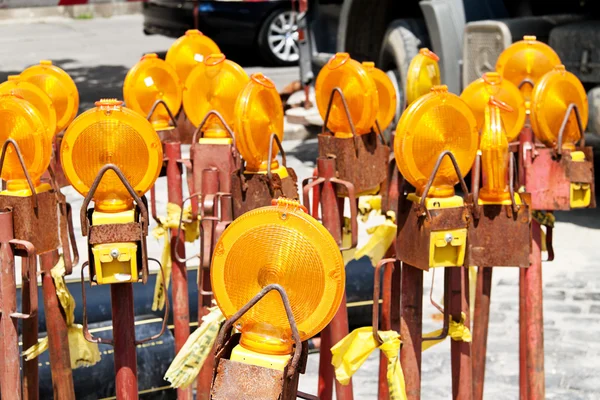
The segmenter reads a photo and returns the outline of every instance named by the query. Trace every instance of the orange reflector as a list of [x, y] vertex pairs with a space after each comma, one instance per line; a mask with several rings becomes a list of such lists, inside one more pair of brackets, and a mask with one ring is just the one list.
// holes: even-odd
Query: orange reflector
[[[584, 87], [575, 75], [565, 70], [564, 65], [558, 65], [540, 79], [534, 88], [532, 95], [532, 108], [531, 123], [535, 136], [550, 148], [557, 144], [559, 131], [569, 105], [573, 104], [577, 106], [580, 116], [583, 130], [584, 132], [588, 121], [588, 101]], [[563, 148], [575, 149], [575, 143], [579, 141], [581, 137], [577, 124], [575, 113], [571, 112], [563, 135], [562, 144]]]
[[[190, 121], [197, 127], [211, 110], [219, 112], [229, 126], [233, 129], [234, 121], [234, 108], [236, 100], [249, 80], [247, 73], [236, 63], [226, 59], [223, 54], [211, 54], [193, 69], [185, 83], [183, 94], [183, 103], [186, 114]], [[216, 117], [212, 117], [207, 122], [204, 129], [210, 129], [217, 130], [222, 129], [221, 124]]]
[[79, 107], [79, 94], [75, 83], [72, 79], [65, 71], [58, 67], [53, 65], [51, 61], [46, 60], [42, 60], [39, 65], [35, 65], [26, 69], [19, 75], [20, 79], [31, 83], [35, 85], [48, 95], [52, 101], [56, 114], [56, 132], [62, 131], [72, 122], [76, 115]]
[[510, 112], [501, 112], [507, 138], [509, 142], [516, 140], [525, 122], [526, 114], [524, 98], [518, 88], [511, 82], [502, 78], [497, 72], [489, 72], [479, 79], [474, 81], [465, 88], [459, 97], [468, 104], [476, 118], [478, 129], [482, 131], [484, 124], [484, 115], [491, 96], [507, 105], [514, 111]]
[[439, 57], [430, 50], [426, 48], [422, 48], [416, 56], [412, 59], [408, 69], [406, 83], [406, 92], [407, 104], [411, 104], [418, 98], [430, 92], [432, 87], [440, 84], [440, 78], [441, 76], [438, 63]]
[[[162, 148], [160, 138], [148, 121], [137, 113], [122, 106], [122, 102], [111, 98], [96, 102], [96, 107], [81, 114], [70, 126], [64, 135], [61, 147], [61, 161], [66, 177], [76, 190], [85, 196], [88, 192], [100, 169], [105, 165], [111, 163], [119, 167], [135, 190], [141, 195], [150, 189], [159, 175], [163, 160]], [[109, 170], [103, 177], [94, 197], [96, 210], [106, 212], [124, 211], [132, 207], [133, 199], [114, 172]]]
[[[457, 160], [460, 171], [464, 176], [468, 173], [474, 161], [478, 147], [478, 131], [475, 118], [468, 105], [457, 96], [448, 92], [447, 87], [443, 85], [434, 87], [430, 93], [420, 97], [405, 110], [397, 126], [394, 144], [394, 151], [399, 171], [417, 190], [417, 194], [421, 196], [441, 152], [448, 150], [452, 152]], [[448, 197], [454, 195], [454, 187], [459, 180], [450, 160], [446, 157], [443, 161], [427, 197]]]
[[[52, 139], [54, 132], [49, 133], [39, 112], [32, 104], [18, 96], [12, 95], [0, 95], [0, 143], [4, 144], [6, 140], [11, 139], [16, 141], [22, 154], [25, 166], [33, 182], [34, 187], [39, 186], [41, 177], [48, 167], [52, 152]], [[9, 145], [6, 152], [1, 178], [7, 182], [7, 191], [30, 190], [24, 171], [18, 160], [17, 154], [13, 146]]]
[[[259, 208], [246, 213], [239, 217], [225, 230], [215, 248], [210, 273], [214, 296], [224, 315], [229, 318], [269, 284], [278, 284], [285, 288], [302, 341], [307, 340], [322, 330], [333, 318], [344, 294], [345, 280], [344, 264], [338, 246], [327, 230], [317, 221], [301, 209], [299, 203], [281, 199], [278, 205]], [[290, 327], [281, 298], [277, 292], [270, 292], [237, 322], [236, 326], [242, 333], [240, 344], [245, 348], [267, 354], [291, 354], [293, 342]]]
[[273, 82], [261, 73], [252, 74], [249, 82], [239, 96], [235, 105], [236, 142], [238, 150], [246, 162], [246, 170], [255, 172], [261, 170], [266, 170], [268, 164], [277, 154], [278, 148], [274, 144], [272, 154], [269, 155], [270, 136], [274, 133], [283, 141], [283, 107], [280, 96]]
[[[146, 118], [157, 100], [163, 100], [167, 105], [174, 116], [177, 114], [181, 106], [182, 98], [182, 88], [178, 77], [173, 67], [159, 58], [155, 53], [144, 55], [139, 62], [130, 69], [125, 78], [123, 92], [126, 106]], [[160, 130], [169, 129], [169, 125], [170, 119], [168, 113], [163, 106], [159, 105], [154, 112], [150, 119], [155, 130]]]
[[185, 83], [189, 74], [196, 65], [202, 62], [209, 55], [215, 53], [220, 53], [220, 50], [216, 43], [208, 37], [202, 34], [199, 30], [192, 29], [186, 31], [185, 35], [177, 39], [170, 47], [166, 55], [166, 62], [173, 66], [176, 71], [181, 83]]
[[374, 62], [363, 62], [362, 64], [376, 84], [378, 95], [378, 108], [377, 121], [381, 130], [385, 130], [393, 120], [396, 113], [397, 103], [397, 95], [396, 90], [390, 78], [381, 70], [375, 67]]
[[[334, 88], [338, 87], [342, 90], [357, 134], [364, 134], [370, 132], [375, 123], [378, 111], [378, 94], [375, 82], [360, 63], [350, 58], [349, 53], [336, 53], [321, 70], [317, 77], [315, 89], [317, 106], [321, 117], [325, 119], [329, 102]], [[334, 133], [344, 135], [350, 135], [352, 131], [341, 100], [340, 96], [335, 95], [328, 120], [327, 127]]]

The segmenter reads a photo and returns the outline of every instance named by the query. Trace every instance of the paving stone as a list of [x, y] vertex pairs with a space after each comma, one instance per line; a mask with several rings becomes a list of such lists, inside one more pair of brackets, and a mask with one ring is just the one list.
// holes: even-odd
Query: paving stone
[[600, 313], [600, 305], [593, 305], [591, 306], [590, 307], [590, 313]]
[[566, 299], [566, 295], [565, 291], [558, 290], [560, 291], [552, 290], [547, 290], [543, 292], [543, 296], [545, 300], [564, 300]]
[[596, 292], [592, 292], [594, 293], [578, 293], [573, 296], [574, 300], [581, 301], [581, 300], [585, 300], [600, 301], [600, 293]]
[[545, 305], [544, 303], [544, 311], [547, 312], [553, 312], [566, 313], [577, 314], [581, 313], [581, 307], [576, 305], [560, 303], [549, 303], [551, 304], [546, 303]]

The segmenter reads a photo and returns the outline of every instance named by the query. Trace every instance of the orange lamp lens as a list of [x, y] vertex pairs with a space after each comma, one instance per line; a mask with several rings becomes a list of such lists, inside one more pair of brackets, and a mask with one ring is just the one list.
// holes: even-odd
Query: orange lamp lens
[[412, 59], [407, 72], [406, 92], [407, 104], [411, 104], [418, 98], [430, 92], [432, 86], [440, 85], [441, 75], [438, 64], [439, 58], [437, 55], [427, 48], [422, 48], [416, 56]]
[[[400, 172], [416, 189], [418, 195], [423, 195], [423, 191], [440, 154], [444, 151], [450, 150], [456, 158], [461, 174], [466, 175], [470, 169], [476, 156], [479, 135], [475, 118], [468, 105], [457, 96], [447, 91], [447, 86], [435, 86], [430, 93], [420, 97], [405, 110], [397, 126], [394, 147], [395, 158]], [[458, 177], [450, 160], [446, 157], [442, 162], [427, 197], [449, 197], [454, 195], [454, 187], [458, 182]]]
[[268, 164], [277, 155], [277, 147], [273, 145], [273, 152], [269, 155], [270, 137], [274, 132], [282, 141], [284, 124], [283, 117], [283, 105], [274, 83], [260, 72], [252, 75], [250, 80], [238, 98], [235, 107], [236, 144], [240, 153], [246, 162], [246, 167], [248, 171], [266, 170]]
[[38, 111], [50, 136], [53, 137], [56, 132], [56, 112], [52, 101], [49, 96], [36, 86], [13, 75], [8, 77], [8, 81], [0, 84], [0, 94], [13, 94], [21, 97], [32, 104]]
[[489, 72], [479, 79], [474, 81], [465, 88], [460, 96], [469, 106], [474, 113], [477, 123], [478, 128], [481, 132], [484, 126], [484, 118], [489, 101], [492, 96], [497, 100], [507, 104], [514, 112], [507, 112], [500, 109], [507, 138], [509, 142], [513, 141], [517, 139], [524, 125], [526, 116], [525, 103], [523, 96], [517, 87], [509, 81], [502, 78], [497, 72]]
[[[188, 118], [195, 126], [199, 126], [209, 111], [213, 110], [219, 112], [229, 126], [233, 128], [235, 118], [234, 109], [237, 98], [249, 81], [249, 77], [242, 67], [233, 61], [227, 60], [223, 54], [211, 54], [195, 67], [189, 75], [185, 83], [183, 94], [183, 101], [184, 109]], [[212, 115], [205, 125], [204, 130], [222, 130], [221, 122]]]
[[[532, 111], [531, 120], [532, 128], [536, 137], [545, 144], [550, 147], [557, 145], [560, 127], [570, 104], [576, 105], [580, 116], [583, 130], [584, 132], [588, 121], [588, 101], [584, 87], [575, 75], [565, 70], [564, 65], [558, 65], [540, 79], [534, 88], [532, 95]], [[575, 144], [581, 137], [576, 118], [575, 113], [571, 112], [563, 134], [562, 148], [575, 149]]]
[[32, 66], [24, 70], [19, 76], [21, 80], [29, 82], [36, 86], [49, 96], [53, 103], [56, 114], [56, 132], [62, 131], [72, 122], [76, 115], [79, 107], [79, 94], [75, 83], [72, 79], [65, 71], [58, 67], [53, 65], [51, 61], [46, 60], [42, 60], [39, 65]]
[[[181, 106], [182, 98], [182, 88], [177, 74], [172, 66], [159, 58], [155, 53], [144, 55], [140, 61], [132, 68], [129, 71], [125, 78], [123, 91], [124, 95], [124, 99], [127, 107], [137, 112], [146, 118], [157, 100], [163, 100], [167, 105], [173, 115], [177, 114]], [[150, 119], [155, 129], [160, 130], [168, 129], [170, 120], [168, 113], [163, 106], [158, 106], [154, 112]]]
[[[54, 133], [49, 134], [38, 110], [29, 102], [15, 95], [0, 95], [0, 143], [4, 144], [7, 139], [14, 139], [18, 145], [24, 161], [25, 166], [35, 186], [39, 185], [41, 177], [48, 167], [52, 152], [52, 137]], [[7, 190], [12, 191], [29, 189], [25, 174], [13, 146], [9, 145], [6, 152], [1, 178], [7, 182]]]
[[[335, 87], [342, 89], [357, 134], [369, 133], [374, 125], [378, 114], [378, 94], [375, 82], [359, 62], [354, 60], [346, 53], [336, 53], [321, 70], [316, 81], [316, 102], [321, 117], [325, 119], [329, 102]], [[327, 126], [331, 131], [337, 134], [351, 134], [352, 131], [340, 96], [334, 95]]]
[[484, 121], [481, 135], [480, 146], [482, 165], [482, 187], [479, 194], [481, 199], [490, 202], [500, 202], [510, 199], [508, 184], [509, 146], [503, 122], [504, 115], [509, 115], [513, 110], [507, 105], [493, 97], [488, 100], [488, 104], [485, 110]]
[[198, 30], [194, 29], [186, 31], [185, 35], [177, 39], [169, 49], [166, 55], [166, 62], [174, 67], [181, 82], [185, 83], [189, 74], [196, 65], [202, 62], [208, 55], [221, 52], [216, 43], [208, 37], [204, 35]]
[[[280, 284], [286, 291], [302, 342], [321, 331], [331, 320], [339, 307], [344, 294], [345, 280], [344, 264], [338, 247], [331, 235], [320, 223], [299, 208], [278, 205], [259, 208], [241, 215], [225, 230], [216, 246], [212, 261], [210, 274], [214, 296], [224, 315], [229, 318], [269, 284]], [[268, 354], [291, 354], [293, 342], [291, 330], [281, 298], [277, 292], [270, 292], [239, 320], [236, 326], [242, 333], [240, 344], [248, 349]]]
[[[122, 102], [113, 99], [96, 102], [96, 107], [81, 114], [70, 126], [65, 133], [61, 147], [61, 161], [66, 177], [75, 189], [84, 196], [88, 193], [100, 169], [107, 164], [115, 164], [124, 174], [136, 192], [141, 195], [150, 189], [159, 175], [163, 160], [161, 141], [153, 126], [143, 117], [137, 113], [122, 106]], [[108, 171], [103, 177], [95, 193], [94, 200], [96, 209], [105, 212], [117, 212], [131, 209], [133, 200], [125, 187], [113, 171]]]
[[385, 72], [375, 67], [374, 62], [363, 62], [362, 64], [376, 84], [378, 95], [378, 101], [379, 107], [377, 117], [377, 121], [381, 130], [385, 130], [393, 120], [396, 113], [397, 105], [397, 95], [396, 90], [392, 82]]
[[[496, 71], [506, 79], [519, 87], [526, 101], [531, 101], [532, 86], [546, 73], [550, 71], [555, 66], [561, 63], [560, 59], [551, 47], [541, 42], [537, 41], [535, 36], [524, 36], [523, 40], [514, 43], [503, 51], [498, 58], [496, 65]], [[533, 84], [522, 83], [529, 80]]]

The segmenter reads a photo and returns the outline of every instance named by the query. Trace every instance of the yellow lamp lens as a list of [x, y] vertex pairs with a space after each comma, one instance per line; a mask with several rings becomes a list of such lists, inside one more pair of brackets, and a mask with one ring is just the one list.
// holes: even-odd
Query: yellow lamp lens
[[221, 52], [216, 43], [208, 37], [204, 35], [197, 29], [187, 30], [184, 36], [182, 36], [175, 41], [169, 49], [166, 55], [166, 62], [174, 67], [181, 82], [185, 83], [189, 74], [196, 65], [203, 62], [208, 55]]
[[[532, 108], [531, 123], [535, 136], [550, 148], [557, 144], [559, 131], [569, 105], [573, 103], [577, 106], [584, 132], [588, 121], [588, 101], [584, 87], [575, 75], [565, 70], [564, 65], [558, 65], [540, 79], [534, 88], [532, 95]], [[575, 144], [581, 137], [574, 112], [571, 112], [563, 136], [562, 143], [563, 147], [574, 149]]]
[[72, 122], [76, 115], [79, 107], [79, 94], [75, 83], [72, 79], [65, 71], [58, 67], [53, 65], [51, 61], [46, 60], [42, 60], [39, 65], [32, 66], [24, 70], [19, 76], [21, 80], [29, 82], [36, 86], [49, 96], [53, 103], [56, 114], [56, 132], [60, 132], [64, 129]]
[[0, 84], [0, 94], [11, 94], [19, 96], [33, 105], [39, 113], [50, 136], [53, 137], [56, 131], [56, 112], [53, 103], [49, 96], [36, 86], [28, 82], [24, 81], [13, 75], [8, 77], [8, 81]]
[[[20, 149], [26, 168], [35, 186], [39, 185], [41, 177], [48, 167], [52, 152], [52, 137], [54, 133], [49, 134], [38, 110], [29, 102], [15, 95], [0, 95], [0, 143], [4, 144], [7, 139], [12, 139], [16, 141]], [[1, 178], [7, 182], [7, 187], [9, 191], [29, 189], [24, 172], [20, 164], [14, 147], [9, 145], [6, 152]]]
[[[200, 124], [209, 111], [214, 110], [220, 113], [227, 124], [233, 127], [234, 123], [234, 108], [236, 100], [249, 80], [247, 73], [236, 63], [226, 59], [223, 54], [211, 54], [195, 67], [189, 75], [185, 83], [183, 94], [183, 103], [186, 114], [190, 121], [196, 126]], [[211, 116], [210, 120], [205, 124], [206, 129], [222, 129], [221, 124], [217, 118]]]
[[422, 48], [416, 56], [412, 59], [408, 69], [406, 83], [406, 92], [407, 104], [411, 104], [418, 98], [430, 92], [431, 88], [440, 84], [441, 75], [438, 64], [439, 58], [437, 55], [427, 48]]
[[395, 88], [389, 77], [381, 70], [375, 67], [374, 62], [363, 62], [362, 64], [376, 84], [378, 95], [378, 101], [379, 107], [377, 117], [377, 121], [381, 130], [385, 130], [393, 120], [396, 112], [397, 104], [397, 96]]
[[[336, 53], [321, 70], [316, 81], [316, 102], [321, 117], [325, 119], [329, 102], [333, 89], [337, 87], [341, 89], [346, 100], [357, 134], [369, 133], [374, 125], [378, 114], [378, 97], [377, 88], [374, 80], [361, 65], [346, 53]], [[333, 133], [348, 134], [352, 132], [340, 97], [335, 95], [332, 105], [327, 126]]]
[[525, 122], [526, 114], [524, 98], [519, 90], [514, 84], [507, 80], [502, 78], [501, 75], [495, 72], [489, 72], [479, 79], [474, 81], [465, 88], [460, 96], [470, 107], [476, 119], [478, 128], [481, 132], [483, 128], [485, 111], [492, 95], [496, 99], [508, 105], [514, 111], [508, 112], [501, 110], [503, 121], [507, 138], [509, 142], [516, 140]]
[[[529, 80], [534, 84], [546, 73], [550, 71], [555, 66], [561, 63], [559, 56], [555, 53], [553, 49], [544, 43], [537, 41], [535, 36], [524, 36], [523, 40], [514, 43], [503, 51], [498, 58], [496, 65], [496, 70], [505, 79], [511, 82], [517, 86], [521, 85], [524, 80]], [[531, 101], [532, 86], [528, 84], [523, 84], [520, 89], [526, 101]]]
[[[474, 161], [478, 147], [478, 131], [475, 118], [468, 105], [457, 96], [447, 91], [447, 86], [435, 86], [429, 94], [420, 97], [405, 110], [397, 126], [394, 147], [395, 158], [400, 172], [417, 190], [417, 194], [421, 195], [432, 172], [439, 156], [442, 152], [448, 150], [452, 152], [456, 159], [461, 173], [464, 175], [468, 173]], [[446, 157], [443, 161], [435, 178], [428, 197], [448, 197], [454, 195], [454, 187], [458, 182], [458, 178], [450, 160]]]
[[[211, 279], [214, 296], [224, 315], [229, 318], [269, 284], [280, 284], [286, 291], [302, 342], [321, 331], [332, 319], [340, 305], [345, 286], [345, 274], [343, 261], [338, 247], [329, 232], [311, 216], [297, 208], [281, 206], [269, 206], [253, 210], [239, 217], [225, 230], [216, 246], [211, 265]], [[239, 320], [236, 326], [242, 331], [241, 345], [252, 350], [269, 354], [290, 354], [293, 343], [290, 326], [279, 294], [271, 291]]]
[[246, 162], [247, 170], [252, 171], [265, 170], [268, 164], [277, 155], [277, 147], [273, 145], [273, 152], [269, 155], [270, 136], [274, 133], [283, 141], [283, 106], [279, 95], [273, 82], [261, 73], [257, 73], [252, 75], [250, 80], [238, 98], [235, 107], [236, 144], [240, 153]]
[[[61, 147], [61, 162], [67, 179], [78, 192], [86, 196], [100, 169], [107, 164], [115, 164], [123, 173], [135, 191], [141, 195], [150, 189], [159, 175], [163, 160], [162, 148], [160, 138], [149, 122], [137, 113], [122, 106], [122, 102], [115, 100], [102, 100], [96, 103], [96, 107], [81, 114], [70, 126], [64, 136]], [[108, 171], [103, 177], [95, 193], [94, 199], [96, 209], [105, 212], [115, 212], [131, 209], [133, 200], [117, 176], [113, 171]]]
[[[172, 66], [159, 58], [155, 53], [144, 55], [140, 61], [133, 67], [129, 71], [125, 78], [123, 91], [124, 95], [124, 99], [127, 107], [137, 112], [146, 118], [152, 107], [157, 100], [163, 100], [167, 105], [173, 115], [177, 114], [181, 106], [182, 98], [182, 88], [177, 74]], [[152, 115], [151, 120], [152, 124], [156, 130], [168, 129], [170, 119], [167, 111], [160, 105]]]

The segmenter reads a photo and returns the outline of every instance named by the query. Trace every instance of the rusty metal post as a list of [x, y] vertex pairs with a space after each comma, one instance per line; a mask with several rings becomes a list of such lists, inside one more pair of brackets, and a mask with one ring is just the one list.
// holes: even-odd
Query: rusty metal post
[[17, 321], [11, 315], [17, 311], [14, 252], [9, 240], [13, 240], [13, 224], [12, 211], [0, 210], [0, 352], [2, 359], [0, 366], [0, 398], [21, 400], [20, 358], [18, 342]]
[[400, 332], [403, 344], [401, 349], [400, 356], [405, 378], [407, 399], [410, 400], [419, 400], [421, 397], [421, 370], [422, 348], [422, 316], [423, 294], [423, 271], [406, 263], [402, 263], [401, 282], [401, 319]]
[[528, 400], [528, 394], [529, 392], [527, 374], [527, 363], [526, 361], [527, 357], [526, 344], [527, 338], [526, 315], [526, 294], [527, 292], [525, 284], [525, 277], [526, 269], [520, 269], [519, 272], [519, 384], [520, 400]]
[[112, 317], [114, 344], [114, 363], [116, 387], [116, 398], [120, 400], [138, 400], [138, 394], [136, 347], [134, 318], [133, 287], [131, 283], [110, 284], [111, 294]]
[[487, 346], [490, 302], [492, 281], [492, 273], [493, 269], [490, 267], [478, 267], [474, 312], [473, 331], [472, 354], [473, 374], [473, 396], [474, 400], [483, 400]]
[[[189, 319], [189, 307], [188, 284], [187, 272], [185, 262], [179, 261], [185, 258], [185, 234], [182, 229], [177, 239], [177, 229], [170, 229], [170, 237], [172, 268], [171, 272], [173, 320], [174, 324], [175, 352], [177, 354], [185, 343], [190, 334]], [[164, 143], [165, 155], [167, 159], [167, 164], [166, 171], [167, 175], [168, 197], [168, 202], [182, 207], [183, 198], [182, 177], [182, 171], [179, 162], [181, 158], [181, 143], [178, 141]], [[177, 398], [180, 400], [192, 400], [192, 387], [186, 389], [177, 388]]]
[[[378, 330], [387, 331], [392, 329], [391, 314], [392, 288], [393, 266], [384, 269], [383, 283], [381, 297], [382, 301], [381, 306], [381, 317], [378, 323], [379, 327], [376, 327], [374, 322], [374, 329], [377, 328]], [[378, 391], [378, 400], [385, 400], [389, 399], [389, 390], [387, 378], [387, 359], [384, 354], [380, 352], [379, 372]], [[380, 261], [376, 269], [376, 274], [379, 274], [382, 263]], [[373, 291], [379, 295], [379, 285], [376, 286]], [[378, 303], [378, 296], [374, 296], [373, 301]]]
[[49, 344], [48, 348], [51, 367], [51, 373], [53, 385], [54, 399], [59, 400], [75, 399], [73, 379], [70, 361], [70, 355], [68, 339], [68, 330], [65, 319], [56, 292], [56, 288], [50, 271], [56, 264], [59, 258], [58, 250], [52, 250], [39, 255], [40, 259], [40, 267], [42, 274], [42, 284], [44, 307], [46, 319], [47, 333]]
[[[39, 399], [39, 377], [38, 358], [27, 361], [23, 360], [23, 399], [30, 400], [35, 400]], [[38, 320], [37, 315], [32, 318], [22, 320], [22, 333], [23, 349], [27, 349], [38, 343]], [[37, 291], [37, 280], [28, 285], [22, 284], [21, 288], [22, 294], [22, 309], [31, 309], [33, 305], [30, 300], [31, 296], [31, 291]]]
[[[472, 399], [472, 391], [473, 393], [472, 380], [471, 343], [467, 342], [451, 340], [452, 387], [453, 389], [453, 399], [468, 400]], [[449, 274], [450, 288], [450, 313], [453, 320], [457, 322], [461, 321], [463, 313], [465, 317], [464, 325], [470, 327], [469, 286], [469, 282], [468, 269], [461, 267], [446, 268], [445, 273]]]

